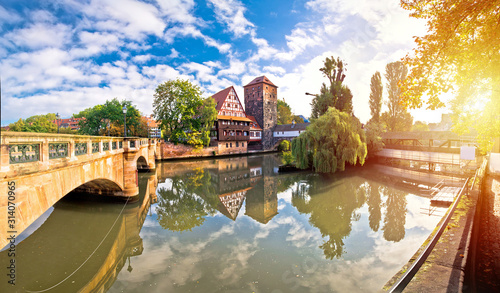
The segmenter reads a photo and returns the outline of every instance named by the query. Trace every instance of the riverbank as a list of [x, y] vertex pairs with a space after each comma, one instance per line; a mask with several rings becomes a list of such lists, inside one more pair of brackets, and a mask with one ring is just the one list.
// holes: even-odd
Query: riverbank
[[[489, 177], [484, 175], [486, 165], [484, 164], [477, 172], [472, 184], [472, 188], [461, 198], [450, 220], [432, 251], [416, 274], [405, 288], [403, 292], [454, 292], [471, 291], [475, 284], [474, 272], [475, 262], [485, 261], [487, 259], [478, 259], [476, 255], [479, 247], [485, 246], [488, 250], [493, 247], [500, 247], [500, 238], [498, 233], [500, 229], [500, 224], [493, 229], [497, 240], [497, 245], [492, 241], [488, 241], [478, 244], [478, 226], [484, 226], [481, 215], [485, 213], [483, 206], [486, 198], [491, 198], [492, 182]], [[441, 221], [433, 232], [406, 265], [384, 286], [383, 290], [389, 290], [400, 278], [419, 256], [427, 245], [437, 232], [444, 218]], [[500, 214], [500, 200], [497, 207]], [[497, 190], [500, 195], [500, 183]], [[500, 263], [500, 257], [496, 263]], [[491, 292], [489, 289], [483, 292]]]
[[[459, 203], [443, 233], [425, 262], [403, 291], [408, 292], [461, 292], [463, 287], [464, 273], [467, 257], [467, 253], [471, 240], [471, 235], [473, 219], [475, 214], [475, 208], [478, 196], [478, 191], [472, 191], [463, 196]], [[384, 286], [384, 290], [389, 290], [394, 284], [407, 270], [419, 256], [427, 245], [437, 232], [438, 228], [444, 219], [444, 216], [437, 227], [420, 248], [404, 267]]]
[[230, 157], [241, 156], [245, 156], [263, 154], [272, 153], [277, 152], [274, 150], [255, 150], [247, 151], [249, 150], [241, 151], [236, 150], [234, 151], [226, 151], [222, 152], [216, 147], [209, 147], [198, 149], [188, 145], [168, 143], [169, 142], [161, 142], [157, 151], [156, 160], [163, 161], [187, 160], [192, 159], [201, 159], [208, 158], [221, 159]]
[[481, 213], [481, 217], [478, 222], [478, 230], [476, 258], [473, 264], [474, 268], [471, 272], [474, 276], [470, 292], [500, 292], [500, 175], [488, 175], [485, 179], [485, 183], [482, 190]]

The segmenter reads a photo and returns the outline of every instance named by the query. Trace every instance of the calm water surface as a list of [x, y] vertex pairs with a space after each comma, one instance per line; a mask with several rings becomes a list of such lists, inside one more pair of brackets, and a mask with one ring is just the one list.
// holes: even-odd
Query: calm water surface
[[[279, 292], [376, 292], [406, 263], [435, 227], [444, 210], [429, 210], [429, 199], [419, 195], [419, 189], [393, 176], [386, 176], [378, 166], [355, 168], [328, 177], [305, 172], [277, 175], [278, 157], [274, 155], [261, 156], [157, 164], [157, 171], [140, 175], [140, 200], [136, 202], [116, 202], [85, 194], [71, 194], [60, 201], [21, 236], [24, 240], [17, 245], [16, 287], [9, 286], [6, 278], [0, 285], [0, 292]], [[8, 264], [7, 251], [1, 251], [0, 259], [1, 264]]]

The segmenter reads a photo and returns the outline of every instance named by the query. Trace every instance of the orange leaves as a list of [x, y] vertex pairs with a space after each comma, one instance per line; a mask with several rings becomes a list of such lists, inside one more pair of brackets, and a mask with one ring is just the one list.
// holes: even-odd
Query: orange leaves
[[427, 19], [428, 23], [428, 32], [426, 36], [415, 38], [416, 47], [411, 55], [406, 56], [403, 61], [411, 70], [402, 87], [405, 104], [411, 107], [419, 107], [423, 105], [422, 97], [428, 96], [426, 103], [430, 109], [438, 108], [444, 105], [438, 96], [455, 86], [459, 88], [474, 83], [476, 79], [489, 78], [494, 71], [490, 67], [500, 60], [500, 28], [498, 15], [500, 14], [500, 2], [496, 0], [473, 1], [465, 0], [401, 0], [401, 7], [411, 12], [411, 17]]

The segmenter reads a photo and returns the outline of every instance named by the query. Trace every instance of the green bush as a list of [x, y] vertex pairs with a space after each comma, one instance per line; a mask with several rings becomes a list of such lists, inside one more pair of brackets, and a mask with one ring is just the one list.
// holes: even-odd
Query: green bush
[[294, 158], [291, 151], [285, 151], [287, 152], [282, 152], [281, 156], [282, 162], [285, 165], [292, 165], [294, 162]]
[[278, 150], [283, 152], [290, 151], [290, 142], [286, 140], [282, 140], [284, 141], [281, 141], [278, 147]]

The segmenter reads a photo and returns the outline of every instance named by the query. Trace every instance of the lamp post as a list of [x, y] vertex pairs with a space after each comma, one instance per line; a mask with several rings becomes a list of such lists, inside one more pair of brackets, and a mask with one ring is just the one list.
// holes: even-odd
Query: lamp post
[[125, 104], [122, 109], [124, 114], [124, 137], [127, 137], [126, 128], [126, 118], [127, 108]]
[[316, 95], [306, 92], [305, 95], [316, 96]]
[[57, 126], [57, 131], [58, 135], [60, 133], [60, 129], [59, 126], [60, 128], [60, 123], [59, 118], [60, 120], [60, 116], [57, 112], [56, 115], [56, 121], [58, 128]]

